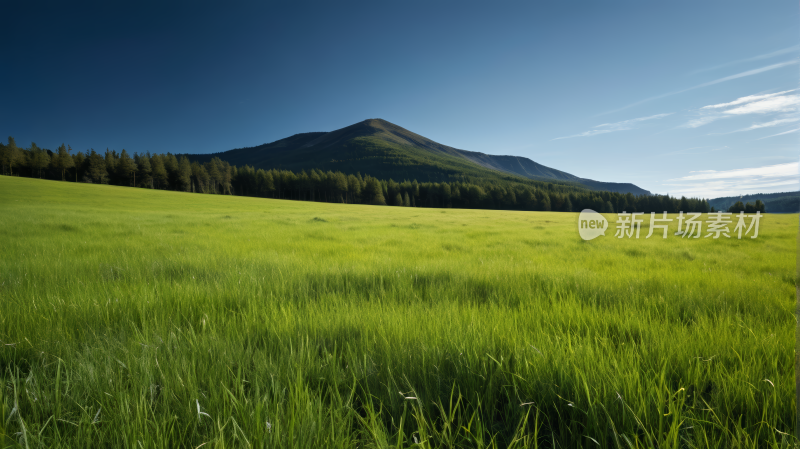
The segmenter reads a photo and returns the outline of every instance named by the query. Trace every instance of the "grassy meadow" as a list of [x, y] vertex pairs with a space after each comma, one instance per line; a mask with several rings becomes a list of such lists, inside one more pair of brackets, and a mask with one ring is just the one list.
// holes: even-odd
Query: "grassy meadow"
[[577, 234], [577, 213], [489, 211], [343, 205], [195, 194], [0, 177], [0, 437], [1, 447], [115, 447], [468, 448], [511, 447], [567, 448], [792, 447], [795, 421], [795, 298], [798, 216], [765, 215], [757, 239], [643, 239], [613, 239], [615, 215], [610, 215], [607, 235], [585, 243]]

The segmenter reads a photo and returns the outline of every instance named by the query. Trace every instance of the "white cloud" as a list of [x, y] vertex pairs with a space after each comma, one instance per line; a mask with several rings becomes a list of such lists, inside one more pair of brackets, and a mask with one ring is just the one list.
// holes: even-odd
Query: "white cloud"
[[665, 113], [644, 117], [622, 121], [620, 122], [597, 125], [596, 128], [600, 128], [603, 127], [613, 129], [619, 128], [624, 129], [630, 129], [629, 126], [635, 123], [649, 120], [658, 119], [671, 115], [671, 113]]
[[724, 117], [717, 115], [713, 115], [711, 116], [706, 116], [691, 120], [685, 124], [680, 126], [683, 128], [697, 128], [705, 125], [715, 121]]
[[701, 110], [710, 109], [717, 109], [729, 107], [761, 100], [778, 96], [795, 91], [798, 89], [794, 89], [770, 94], [758, 95], [752, 95], [739, 98], [731, 102], [713, 105], [703, 106], [705, 107], [700, 108]]
[[670, 194], [677, 195], [698, 196], [708, 198], [753, 193], [766, 193], [772, 191], [784, 191], [800, 187], [800, 178], [798, 174], [799, 162], [792, 162], [767, 166], [719, 171], [714, 170], [694, 171], [683, 177], [670, 180], [663, 185], [671, 187]]
[[551, 140], [558, 140], [579, 137], [585, 137], [608, 133], [618, 131], [629, 130], [634, 128], [634, 125], [640, 122], [662, 118], [670, 115], [673, 113], [664, 113], [650, 116], [637, 118], [613, 123], [607, 123], [595, 126], [594, 129], [586, 131], [582, 133], [573, 135], [556, 138]]
[[749, 127], [730, 132], [732, 133], [742, 132], [765, 128], [778, 126], [799, 121], [800, 121], [800, 117], [795, 117], [793, 118], [789, 118], [779, 119], [764, 123], [758, 124], [754, 124]]
[[791, 163], [779, 164], [768, 166], [752, 168], [736, 169], [724, 171], [707, 170], [701, 171], [689, 171], [695, 174], [675, 179], [678, 180], [722, 179], [737, 178], [752, 176], [770, 177], [795, 176], [798, 174], [798, 161]]
[[[726, 117], [733, 117], [751, 114], [789, 113], [800, 110], [800, 95], [785, 95], [798, 89], [794, 89], [770, 94], [745, 96], [730, 102], [705, 106], [697, 111], [702, 115], [680, 126], [682, 128], [697, 128]], [[777, 126], [798, 120], [792, 117], [778, 119], [762, 125], [754, 125], [749, 128], [737, 130], [732, 132], [748, 131], [765, 127]]]
[[759, 114], [783, 112], [792, 112], [797, 110], [800, 105], [800, 95], [789, 95], [785, 96], [780, 96], [761, 100], [748, 103], [738, 107], [723, 112], [724, 114], [735, 115], [740, 115], [757, 113]]
[[685, 196], [690, 197], [713, 198], [760, 193], [766, 193], [792, 191], [800, 190], [800, 180], [791, 180], [759, 182], [742, 182], [723, 180], [718, 180], [692, 184], [662, 184], [671, 196]]
[[778, 136], [783, 135], [794, 133], [800, 131], [800, 128], [796, 129], [795, 129], [783, 132], [768, 136], [757, 139], [755, 140], [760, 140], [764, 139]]
[[598, 130], [590, 130], [579, 134], [568, 136], [560, 137], [551, 140], [558, 140], [571, 138], [576, 137], [586, 137], [591, 136], [608, 133], [615, 131], [611, 129], [602, 129]]

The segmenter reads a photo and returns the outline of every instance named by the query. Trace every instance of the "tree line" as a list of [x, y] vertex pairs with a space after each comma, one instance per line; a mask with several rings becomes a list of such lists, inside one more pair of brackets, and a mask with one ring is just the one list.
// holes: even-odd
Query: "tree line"
[[233, 194], [233, 178], [235, 171], [228, 163], [215, 158], [204, 164], [192, 163], [185, 157], [179, 158], [171, 153], [163, 154], [130, 154], [124, 149], [119, 153], [107, 149], [102, 155], [93, 149], [72, 154], [72, 148], [63, 144], [55, 151], [41, 149], [33, 142], [29, 148], [19, 148], [11, 136], [7, 144], [0, 143], [0, 162], [3, 174], [63, 180], [67, 181], [185, 191], [204, 193]]
[[745, 205], [742, 201], [738, 201], [732, 205], [727, 209], [727, 212], [734, 213], [742, 212], [749, 213], [761, 212], [764, 213], [766, 209], [765, 204], [760, 200], [757, 200], [753, 203], [747, 202]]
[[367, 175], [316, 170], [295, 172], [281, 169], [256, 169], [248, 165], [237, 167], [215, 157], [204, 163], [192, 162], [187, 155], [138, 153], [130, 154], [124, 149], [119, 153], [107, 149], [102, 155], [93, 149], [74, 153], [70, 146], [60, 145], [56, 151], [39, 148], [34, 142], [27, 148], [19, 148], [10, 136], [7, 144], [0, 143], [0, 162], [3, 174], [70, 181], [211, 194], [222, 194], [323, 202], [419, 207], [514, 210], [537, 211], [579, 211], [587, 208], [606, 213], [627, 212], [708, 212], [713, 210], [705, 199], [597, 191], [556, 183], [537, 181], [481, 180], [477, 179], [447, 182], [429, 182], [384, 180]]
[[720, 197], [709, 201], [710, 205], [718, 210], [724, 210], [731, 211], [731, 205], [736, 212], [747, 209], [747, 204], [751, 202], [751, 213], [757, 210], [763, 212], [767, 211], [773, 213], [798, 213], [800, 210], [800, 191], [792, 192], [759, 193], [743, 195], [735, 197]]

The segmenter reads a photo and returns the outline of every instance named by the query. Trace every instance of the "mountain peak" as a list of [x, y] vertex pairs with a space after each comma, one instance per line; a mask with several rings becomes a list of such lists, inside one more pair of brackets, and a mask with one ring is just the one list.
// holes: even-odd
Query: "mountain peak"
[[386, 124], [393, 125], [393, 124], [383, 119], [379, 118], [369, 118], [360, 123], [363, 123], [372, 126], [378, 126]]
[[[414, 134], [409, 131], [395, 124], [383, 119], [379, 118], [371, 118], [350, 126], [356, 126], [361, 125], [379, 130], [393, 132], [407, 133]], [[345, 129], [350, 127], [346, 127]]]
[[[371, 118], [334, 131], [299, 134], [267, 144], [251, 148], [244, 148], [216, 154], [221, 158], [235, 165], [246, 165], [268, 169], [272, 168], [296, 170], [321, 169], [351, 173], [360, 172], [383, 178], [441, 182], [446, 180], [469, 178], [502, 179], [510, 176], [548, 182], [557, 181], [580, 184], [590, 189], [639, 194], [650, 193], [632, 184], [609, 183], [580, 178], [565, 172], [541, 165], [527, 158], [518, 156], [499, 156], [462, 150], [441, 144], [380, 118]], [[193, 160], [203, 160], [212, 156], [192, 155]]]

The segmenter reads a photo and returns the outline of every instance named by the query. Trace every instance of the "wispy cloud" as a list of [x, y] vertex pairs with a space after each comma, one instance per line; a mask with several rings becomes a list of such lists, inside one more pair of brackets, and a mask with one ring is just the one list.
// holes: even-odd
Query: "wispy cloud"
[[704, 154], [716, 151], [721, 151], [729, 148], [728, 146], [724, 146], [702, 151], [691, 151], [700, 149], [711, 148], [707, 146], [701, 147], [693, 147], [682, 150], [673, 151], [665, 153], [659, 154], [658, 156], [688, 155], [695, 155]]
[[784, 135], [798, 132], [799, 130], [800, 132], [800, 128], [796, 128], [798, 129], [795, 129], [783, 132], [768, 136], [757, 139], [755, 140], [762, 140], [768, 138]]
[[800, 121], [800, 117], [795, 117], [791, 118], [788, 118], [773, 120], [769, 122], [757, 124], [754, 124], [749, 127], [729, 132], [723, 134], [729, 134], [733, 133], [749, 131], [766, 128], [784, 125], [785, 124], [792, 123]]
[[697, 128], [706, 125], [715, 121], [723, 117], [719, 115], [712, 115], [708, 116], [705, 116], [690, 120], [690, 121], [680, 127], [687, 128]]
[[797, 53], [800, 49], [800, 45], [796, 45], [791, 47], [790, 47], [749, 58], [733, 61], [715, 66], [697, 70], [690, 73], [690, 75], [711, 71], [743, 63], [767, 59], [789, 53]]
[[800, 189], [800, 180], [795, 179], [791, 180], [749, 182], [748, 180], [743, 182], [727, 180], [717, 180], [691, 184], [663, 184], [670, 195], [677, 196], [712, 198], [760, 193], [765, 193], [791, 191], [795, 191]]
[[800, 59], [791, 60], [764, 67], [743, 72], [709, 82], [684, 90], [683, 92], [695, 89], [709, 86], [728, 81], [737, 79], [762, 73], [784, 67], [796, 64], [800, 61]]
[[720, 83], [754, 75], [781, 68], [800, 63], [800, 58], [792, 60], [742, 72], [688, 88], [648, 98], [617, 109], [605, 112], [598, 115], [603, 115], [617, 112], [651, 101], [697, 89], [713, 85]]
[[799, 162], [793, 162], [767, 166], [718, 171], [714, 170], [694, 171], [683, 177], [669, 180], [663, 185], [668, 187], [671, 194], [706, 197], [706, 198], [793, 189], [800, 187], [800, 178], [798, 174]]
[[786, 118], [785, 114], [796, 112], [800, 109], [800, 95], [785, 95], [797, 89], [769, 94], [744, 96], [730, 102], [705, 106], [696, 111], [700, 116], [690, 120], [679, 127], [684, 128], [697, 128], [724, 118], [740, 116], [751, 114], [784, 114], [785, 117], [762, 124], [757, 124], [748, 128], [737, 130], [732, 132], [748, 131], [768, 127], [778, 126], [800, 120], [793, 116]]
[[798, 176], [798, 162], [779, 164], [768, 166], [720, 171], [712, 170], [690, 171], [691, 175], [685, 176], [673, 180], [698, 180], [721, 179], [739, 178], [756, 176], [763, 177], [773, 177]]
[[787, 95], [755, 101], [723, 112], [725, 114], [734, 115], [775, 113], [782, 112], [795, 112], [800, 106], [800, 95]]
[[550, 140], [558, 140], [579, 137], [585, 137], [608, 133], [633, 129], [637, 123], [650, 120], [659, 119], [670, 115], [673, 113], [664, 113], [650, 116], [637, 118], [613, 123], [609, 123], [598, 125], [589, 130], [582, 133], [568, 136], [560, 137]]
[[766, 99], [771, 98], [793, 92], [798, 89], [789, 90], [775, 93], [759, 95], [751, 95], [739, 98], [731, 102], [712, 105], [705, 106], [699, 109], [703, 110], [712, 109], [717, 109], [729, 107], [747, 103]]

